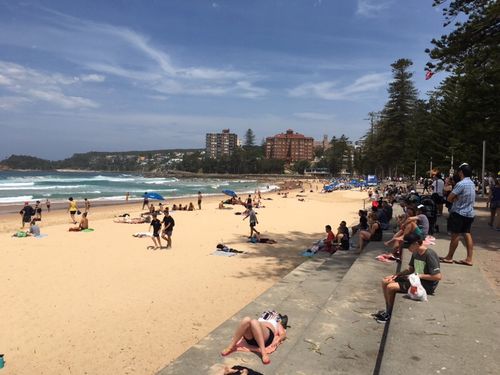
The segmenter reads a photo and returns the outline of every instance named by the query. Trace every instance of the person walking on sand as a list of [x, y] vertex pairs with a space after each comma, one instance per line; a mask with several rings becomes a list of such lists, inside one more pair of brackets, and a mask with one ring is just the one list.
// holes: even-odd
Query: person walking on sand
[[41, 221], [42, 219], [42, 212], [41, 203], [38, 199], [36, 202], [35, 209], [35, 218], [37, 221]]
[[85, 213], [88, 213], [90, 209], [90, 201], [86, 198], [84, 198], [85, 208]]
[[73, 223], [73, 224], [77, 224], [77, 222], [75, 219], [75, 214], [76, 214], [78, 210], [77, 203], [73, 198], [74, 197], [69, 197], [68, 202], [69, 200], [69, 205], [68, 210]]
[[199, 210], [201, 210], [202, 196], [202, 195], [201, 191], [198, 191], [198, 198], [197, 202], [198, 204]]
[[153, 249], [155, 250], [159, 248], [161, 249], [161, 245], [160, 234], [159, 234], [162, 225], [160, 221], [157, 217], [156, 213], [151, 214], [153, 219], [152, 219], [150, 224], [150, 228], [153, 227], [153, 234], [152, 238], [154, 243], [154, 247]]
[[47, 200], [46, 198], [45, 206], [46, 204], [47, 212], [50, 212], [51, 203], [48, 198]]
[[22, 224], [21, 228], [24, 228], [25, 224], [25, 223], [29, 223], [32, 221], [32, 217], [35, 213], [34, 209], [33, 208], [29, 203], [30, 202], [25, 202], [24, 206], [20, 211], [20, 212], [22, 219]]
[[452, 205], [449, 218], [449, 228], [451, 233], [451, 237], [448, 254], [444, 257], [440, 257], [441, 262], [446, 263], [453, 263], [453, 256], [458, 246], [461, 234], [465, 238], [467, 254], [465, 259], [455, 262], [458, 264], [472, 266], [473, 250], [473, 239], [471, 233], [471, 226], [474, 220], [475, 184], [471, 179], [472, 173], [472, 169], [468, 164], [464, 163], [458, 169], [458, 175], [461, 179], [455, 186], [447, 199]]
[[167, 209], [164, 213], [163, 223], [164, 227], [163, 232], [161, 237], [168, 242], [166, 248], [171, 248], [172, 246], [172, 240], [171, 240], [173, 229], [175, 225], [175, 222], [173, 218], [169, 215], [169, 211]]
[[128, 191], [125, 196], [126, 203], [127, 201], [128, 203], [130, 193]]
[[251, 204], [248, 208], [247, 212], [243, 219], [244, 220], [249, 217], [250, 225], [250, 234], [249, 238], [253, 237], [254, 233], [260, 236], [260, 232], [255, 229], [256, 225], [258, 224], [258, 220], [255, 212], [252, 207]]

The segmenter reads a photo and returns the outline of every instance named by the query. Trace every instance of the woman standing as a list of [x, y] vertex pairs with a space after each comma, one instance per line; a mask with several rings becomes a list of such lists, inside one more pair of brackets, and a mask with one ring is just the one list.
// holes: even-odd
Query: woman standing
[[69, 208], [68, 208], [73, 224], [77, 224], [77, 222], [75, 219], [75, 215], [78, 211], [77, 202], [72, 198], [74, 197], [71, 197], [67, 200], [69, 200]]

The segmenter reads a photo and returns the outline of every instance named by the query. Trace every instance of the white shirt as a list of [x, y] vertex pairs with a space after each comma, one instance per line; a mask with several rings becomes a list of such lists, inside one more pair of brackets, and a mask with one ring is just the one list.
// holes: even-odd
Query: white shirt
[[433, 189], [433, 191], [436, 193], [440, 196], [442, 197], [443, 196], [444, 186], [444, 181], [441, 179], [435, 179], [432, 185]]

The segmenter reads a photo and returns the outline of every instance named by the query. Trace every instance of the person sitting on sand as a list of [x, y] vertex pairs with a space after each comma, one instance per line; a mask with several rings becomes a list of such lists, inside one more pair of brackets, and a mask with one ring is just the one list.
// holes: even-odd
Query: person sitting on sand
[[279, 326], [283, 323], [280, 315], [274, 311], [266, 311], [257, 319], [253, 319], [247, 316], [243, 318], [236, 329], [230, 344], [221, 353], [222, 356], [227, 356], [236, 350], [238, 342], [243, 338], [248, 345], [258, 347], [261, 355], [262, 363], [266, 365], [270, 363], [270, 358], [265, 349], [272, 344], [275, 338], [283, 328]]
[[86, 212], [82, 214], [82, 217], [78, 226], [69, 228], [69, 231], [73, 232], [74, 231], [81, 231], [89, 228], [88, 223], [87, 214]]
[[177, 210], [177, 205], [174, 203], [172, 207], [173, 212], [174, 211]]
[[35, 220], [32, 220], [30, 224], [30, 228], [28, 232], [27, 231], [27, 235], [34, 236], [40, 236], [40, 228], [37, 224]]
[[188, 211], [194, 211], [195, 209], [194, 205], [191, 201], [188, 208]]
[[421, 281], [422, 285], [428, 294], [433, 294], [435, 289], [442, 278], [440, 267], [439, 258], [435, 251], [426, 247], [423, 243], [422, 239], [418, 234], [412, 233], [403, 238], [409, 245], [409, 250], [412, 254], [409, 264], [407, 269], [396, 274], [385, 277], [382, 281], [382, 287], [386, 305], [386, 309], [373, 314], [378, 322], [384, 323], [390, 320], [391, 315], [396, 293], [400, 292], [407, 293], [411, 285], [408, 279], [409, 274], [417, 273]]
[[362, 251], [366, 244], [370, 241], [382, 241], [382, 229], [380, 223], [378, 222], [376, 213], [372, 212], [368, 215], [369, 230], [361, 230], [359, 234], [359, 251]]
[[225, 209], [224, 202], [225, 201], [221, 201], [218, 206], [218, 209]]

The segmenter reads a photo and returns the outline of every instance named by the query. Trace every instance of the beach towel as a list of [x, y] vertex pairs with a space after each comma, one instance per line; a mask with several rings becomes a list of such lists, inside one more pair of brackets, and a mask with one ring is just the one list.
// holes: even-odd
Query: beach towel
[[[281, 324], [278, 324], [278, 329], [275, 333], [273, 342], [267, 347], [265, 348], [266, 354], [270, 354], [274, 352], [278, 347], [286, 338], [286, 331]], [[248, 344], [244, 338], [241, 338], [236, 345], [236, 350], [242, 352], [251, 352], [260, 353], [260, 349], [257, 347]]]
[[309, 250], [311, 249], [308, 249], [301, 253], [302, 256], [311, 257], [315, 255], [315, 253], [311, 251]]
[[236, 255], [236, 253], [223, 251], [219, 250], [217, 250], [212, 253], [211, 254], [211, 255], [222, 256], [231, 257]]
[[47, 234], [41, 234], [37, 236], [34, 236], [34, 238], [39, 239], [44, 238], [48, 236]]
[[88, 229], [84, 229], [80, 232], [92, 232], [95, 230], [91, 228], [86, 228]]

